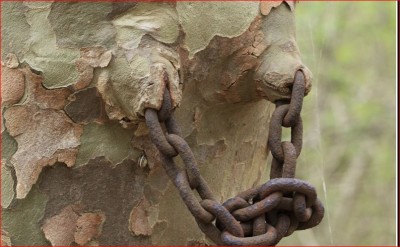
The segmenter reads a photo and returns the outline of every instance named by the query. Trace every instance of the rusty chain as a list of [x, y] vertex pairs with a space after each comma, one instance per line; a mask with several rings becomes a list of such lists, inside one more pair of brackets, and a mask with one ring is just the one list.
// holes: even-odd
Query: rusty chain
[[[272, 161], [269, 181], [255, 188], [249, 189], [226, 201], [222, 204], [217, 201], [214, 195], [201, 175], [194, 156], [188, 144], [182, 137], [180, 129], [175, 119], [168, 89], [165, 89], [162, 108], [158, 111], [150, 108], [145, 110], [145, 118], [152, 141], [160, 152], [162, 164], [167, 174], [178, 190], [182, 199], [195, 219], [200, 229], [213, 241], [219, 245], [276, 245], [282, 238], [290, 235], [296, 230], [304, 230], [318, 225], [324, 216], [324, 208], [317, 196], [315, 188], [307, 182], [295, 178], [296, 160], [302, 150], [302, 120], [300, 115], [305, 89], [304, 74], [299, 70], [295, 75], [290, 102], [280, 101], [275, 103], [276, 107], [271, 119], [268, 145], [273, 157]], [[282, 127], [287, 127], [291, 129], [291, 141], [281, 141]], [[185, 167], [181, 168], [176, 165], [173, 158], [178, 155], [181, 157]], [[197, 199], [194, 190], [199, 194], [201, 201]], [[161, 123], [165, 126], [166, 132], [164, 132]]]

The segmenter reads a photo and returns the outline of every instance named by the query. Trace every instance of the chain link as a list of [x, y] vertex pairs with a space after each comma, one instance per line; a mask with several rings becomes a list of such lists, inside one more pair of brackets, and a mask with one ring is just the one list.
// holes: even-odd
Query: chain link
[[[317, 196], [315, 188], [308, 182], [295, 178], [296, 166], [296, 160], [302, 150], [302, 136], [303, 128], [300, 114], [302, 107], [305, 88], [304, 74], [299, 70], [295, 75], [290, 102], [280, 101], [276, 103], [276, 108], [271, 118], [268, 145], [273, 157], [272, 161], [269, 181], [255, 188], [249, 189], [228, 200], [221, 204], [217, 200], [200, 173], [194, 155], [186, 141], [182, 138], [180, 129], [175, 119], [168, 89], [166, 88], [164, 94], [163, 104], [160, 110], [146, 109], [145, 118], [152, 141], [160, 152], [162, 164], [167, 174], [178, 190], [183, 201], [195, 219], [200, 229], [213, 241], [219, 245], [276, 245], [282, 238], [290, 235], [296, 230], [302, 230], [311, 228], [319, 224], [324, 215], [324, 208]], [[291, 141], [282, 141], [282, 127], [287, 127], [291, 129]], [[177, 166], [173, 160], [179, 154], [184, 164], [184, 169]], [[200, 195], [201, 201], [197, 200], [194, 190]], [[161, 123], [165, 125], [166, 132], [164, 133]]]

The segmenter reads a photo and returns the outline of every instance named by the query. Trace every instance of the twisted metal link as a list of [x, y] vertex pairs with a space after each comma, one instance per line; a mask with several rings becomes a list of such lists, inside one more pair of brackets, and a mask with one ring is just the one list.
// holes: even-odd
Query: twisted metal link
[[[149, 129], [151, 140], [160, 152], [162, 164], [166, 172], [177, 189], [183, 201], [195, 219], [200, 229], [213, 241], [219, 245], [276, 245], [282, 238], [290, 235], [296, 230], [304, 230], [318, 225], [324, 216], [324, 209], [313, 186], [307, 182], [295, 178], [296, 160], [302, 150], [302, 120], [300, 115], [304, 94], [305, 87], [304, 74], [297, 70], [292, 90], [291, 102], [276, 102], [276, 108], [271, 118], [268, 145], [273, 156], [269, 181], [257, 187], [242, 192], [221, 204], [215, 198], [207, 183], [200, 174], [194, 155], [186, 141], [181, 136], [181, 132], [174, 116], [169, 92], [166, 87], [164, 94], [163, 104], [160, 110], [146, 109], [145, 114], [146, 123]], [[282, 127], [291, 127], [291, 141], [282, 141]], [[173, 160], [179, 154], [184, 164], [184, 169], [179, 168]], [[202, 201], [198, 201], [194, 191], [199, 194]], [[164, 133], [161, 123], [165, 125], [166, 133]]]

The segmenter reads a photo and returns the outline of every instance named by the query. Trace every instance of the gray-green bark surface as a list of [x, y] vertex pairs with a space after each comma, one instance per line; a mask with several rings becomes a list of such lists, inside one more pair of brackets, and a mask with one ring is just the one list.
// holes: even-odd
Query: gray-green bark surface
[[[12, 245], [188, 245], [209, 243], [197, 226], [161, 166], [158, 152], [151, 143], [143, 118], [143, 109], [150, 107], [158, 109], [161, 104], [164, 87], [169, 86], [174, 107], [185, 138], [193, 150], [203, 176], [221, 202], [248, 188], [265, 182], [268, 174], [267, 151], [268, 121], [273, 108], [268, 101], [287, 96], [289, 82], [297, 69], [304, 69], [310, 90], [311, 75], [301, 62], [295, 41], [293, 4], [282, 3], [271, 8], [266, 16], [261, 14], [259, 2], [217, 3], [84, 3], [58, 2], [52, 3], [2, 2], [2, 62], [2, 109], [3, 119], [2, 178], [3, 236], [9, 238]], [[169, 84], [165, 86], [164, 73], [169, 76]], [[266, 82], [275, 87], [264, 87]]]

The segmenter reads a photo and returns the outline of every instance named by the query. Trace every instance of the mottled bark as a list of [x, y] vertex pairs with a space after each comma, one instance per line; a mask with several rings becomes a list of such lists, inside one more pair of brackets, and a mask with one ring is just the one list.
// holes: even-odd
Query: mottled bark
[[201, 232], [162, 168], [158, 152], [151, 142], [143, 118], [144, 109], [148, 107], [160, 109], [165, 86], [170, 89], [172, 101], [185, 138], [193, 150], [203, 176], [221, 202], [248, 188], [265, 182], [268, 176], [267, 151], [266, 143], [272, 104], [267, 101], [288, 98], [295, 71], [300, 69], [305, 72], [308, 92], [311, 85], [311, 75], [300, 59], [295, 39], [293, 3], [225, 2], [129, 3], [3, 2], [2, 7], [3, 26], [2, 55], [2, 112], [3, 116], [2, 137], [2, 244], [23, 245], [192, 245], [210, 243]]

